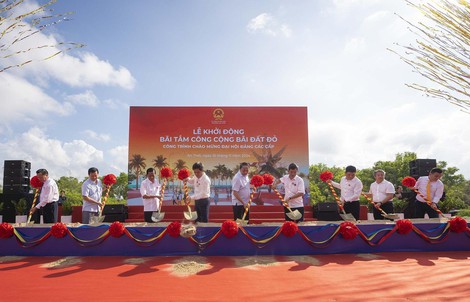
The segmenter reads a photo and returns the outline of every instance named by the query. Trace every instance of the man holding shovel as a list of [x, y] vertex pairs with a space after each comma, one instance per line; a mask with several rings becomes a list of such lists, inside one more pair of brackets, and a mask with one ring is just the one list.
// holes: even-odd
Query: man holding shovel
[[341, 190], [341, 195], [340, 199], [346, 213], [352, 214], [357, 221], [360, 217], [360, 206], [359, 199], [362, 192], [363, 186], [362, 182], [356, 177], [356, 168], [353, 166], [347, 166], [345, 170], [345, 176], [342, 177], [340, 183], [328, 180], [334, 187]]
[[374, 220], [383, 220], [386, 218], [382, 215], [383, 213], [378, 209], [381, 208], [386, 214], [394, 213], [393, 205], [392, 201], [395, 193], [395, 189], [392, 183], [386, 180], [385, 179], [385, 170], [379, 169], [374, 171], [374, 176], [375, 182], [371, 184], [370, 188], [369, 193], [372, 197], [372, 201], [374, 202], [374, 206], [373, 210]]
[[282, 177], [273, 184], [274, 187], [280, 183], [282, 183], [284, 187], [285, 191], [284, 201], [288, 204], [289, 208], [284, 207], [285, 219], [287, 221], [295, 221], [287, 215], [293, 212], [301, 214], [298, 220], [294, 220], [297, 222], [303, 221], [304, 211], [303, 196], [305, 193], [305, 188], [303, 179], [297, 175], [298, 167], [295, 163], [291, 163], [288, 167], [288, 174]]
[[[248, 176], [249, 168], [249, 164], [245, 162], [242, 162], [238, 171], [232, 180], [232, 205], [234, 218], [235, 222], [238, 219], [242, 220], [245, 210], [249, 205], [248, 204], [250, 197], [251, 192], [250, 185], [250, 181]], [[245, 217], [245, 221], [249, 221], [249, 208]]]
[[43, 183], [39, 198], [39, 203], [29, 211], [31, 216], [38, 210], [42, 208], [42, 211], [44, 223], [56, 223], [58, 220], [58, 204], [59, 194], [58, 187], [56, 183], [53, 179], [49, 177], [47, 169], [40, 169], [36, 171], [37, 178]]
[[193, 186], [194, 193], [190, 198], [195, 201], [195, 207], [197, 215], [196, 222], [208, 222], [208, 219], [210, 203], [209, 199], [210, 195], [210, 186], [211, 182], [209, 177], [205, 174], [202, 162], [195, 162], [192, 167], [194, 176], [188, 178], [187, 182]]
[[159, 196], [161, 187], [158, 180], [154, 177], [156, 172], [154, 168], [148, 168], [146, 172], [146, 179], [141, 183], [140, 192], [142, 196], [143, 200], [144, 208], [144, 218], [145, 222], [151, 223], [153, 222], [152, 217], [153, 212], [160, 211], [160, 202], [161, 196]]
[[416, 198], [415, 218], [424, 218], [427, 212], [429, 218], [439, 218], [439, 213], [435, 210], [439, 210], [438, 209], [437, 205], [442, 197], [444, 190], [444, 185], [440, 179], [442, 175], [443, 170], [439, 168], [432, 168], [428, 176], [423, 176], [419, 177], [415, 185], [415, 187], [427, 200], [431, 202], [430, 206], [423, 197], [418, 194]]
[[91, 216], [99, 216], [100, 210], [103, 205], [101, 201], [102, 193], [102, 184], [100, 179], [98, 178], [99, 174], [99, 170], [95, 167], [88, 168], [88, 174], [89, 178], [83, 183], [81, 188], [82, 194], [82, 200], [83, 204], [82, 211], [82, 224], [89, 224]]

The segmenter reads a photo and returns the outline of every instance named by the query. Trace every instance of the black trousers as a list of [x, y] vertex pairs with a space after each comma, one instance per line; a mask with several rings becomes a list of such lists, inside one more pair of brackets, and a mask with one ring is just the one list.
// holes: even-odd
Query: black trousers
[[154, 211], [144, 211], [144, 221], [149, 223], [153, 223], [152, 218], [151, 220], [153, 212]]
[[[381, 205], [381, 209], [388, 214], [390, 213], [394, 213], [393, 203], [392, 202], [388, 202]], [[382, 216], [382, 214], [379, 210], [374, 207], [373, 206], [373, 210], [374, 220], [383, 220], [386, 218]]]
[[298, 210], [301, 214], [302, 215], [300, 219], [298, 220], [294, 220], [290, 219], [286, 214], [291, 212], [285, 207], [284, 206], [285, 220], [287, 221], [302, 222], [304, 218], [304, 207], [291, 208], [292, 211]]
[[209, 210], [210, 203], [208, 198], [203, 198], [205, 199], [201, 199], [195, 200], [195, 207], [198, 218], [195, 220], [198, 222], [208, 222]]
[[[233, 210], [234, 220], [241, 219], [243, 218], [244, 210], [245, 212], [245, 207], [242, 205], [234, 205], [232, 206]], [[245, 220], [248, 220], [249, 222], [249, 209], [246, 216], [245, 215]]]
[[439, 216], [438, 212], [431, 208], [428, 204], [424, 202], [419, 202], [421, 201], [417, 200], [415, 202], [415, 218], [424, 218], [425, 214], [427, 213], [430, 219], [431, 218], [438, 218]]
[[344, 209], [346, 213], [349, 213], [353, 215], [356, 220], [359, 220], [360, 218], [360, 204], [358, 200], [357, 201], [345, 202], [344, 205]]

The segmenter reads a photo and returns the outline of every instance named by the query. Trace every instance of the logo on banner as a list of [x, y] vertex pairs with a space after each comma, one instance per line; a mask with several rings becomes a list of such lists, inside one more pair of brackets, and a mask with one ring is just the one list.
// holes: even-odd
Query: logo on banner
[[224, 110], [220, 108], [215, 108], [212, 113], [214, 120], [213, 119], [212, 124], [225, 124], [225, 121], [223, 120], [224, 116]]

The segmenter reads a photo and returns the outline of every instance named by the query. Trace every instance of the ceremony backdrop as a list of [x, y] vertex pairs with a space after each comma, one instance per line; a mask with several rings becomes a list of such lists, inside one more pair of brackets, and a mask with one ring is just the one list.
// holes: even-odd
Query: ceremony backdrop
[[[145, 170], [152, 166], [158, 171], [165, 166], [172, 168], [175, 174], [182, 168], [190, 169], [196, 161], [202, 162], [213, 186], [212, 200], [219, 204], [229, 204], [231, 180], [237, 171], [240, 162], [250, 162], [250, 175], [267, 172], [278, 178], [286, 173], [288, 165], [293, 162], [299, 166], [299, 173], [306, 180], [309, 168], [307, 107], [130, 107], [129, 152], [129, 181], [128, 204], [133, 205], [142, 203], [138, 189], [145, 175]], [[170, 182], [165, 199], [181, 198], [178, 193], [179, 180], [175, 177], [174, 181]], [[255, 204], [265, 204], [270, 198], [261, 199], [259, 195]]]

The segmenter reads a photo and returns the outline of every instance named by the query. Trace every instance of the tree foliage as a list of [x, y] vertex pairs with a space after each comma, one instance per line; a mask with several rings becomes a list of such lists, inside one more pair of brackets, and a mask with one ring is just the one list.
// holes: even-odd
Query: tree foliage
[[[470, 206], [470, 181], [465, 180], [464, 176], [458, 173], [459, 168], [453, 167], [448, 167], [446, 161], [439, 161], [437, 166], [444, 170], [442, 180], [445, 186], [446, 195], [444, 200], [439, 203], [439, 206], [443, 212], [447, 212], [453, 209], [462, 209]], [[397, 153], [394, 161], [378, 161], [370, 168], [365, 168], [357, 171], [356, 175], [362, 182], [364, 186], [363, 191], [367, 192], [374, 181], [373, 172], [378, 169], [383, 169], [386, 173], [386, 179], [391, 182], [396, 186], [401, 185], [402, 179], [410, 174], [410, 169], [409, 165], [410, 161], [417, 159], [416, 153], [411, 152]], [[324, 171], [328, 170], [334, 174], [333, 180], [339, 182], [344, 173], [345, 168], [336, 166], [330, 167], [324, 164], [321, 163], [310, 166], [309, 174], [310, 182], [309, 184], [311, 199], [314, 205], [318, 203], [327, 201], [331, 202], [335, 201], [334, 197], [327, 184], [320, 180], [320, 174]], [[406, 201], [395, 200], [394, 203], [396, 209], [401, 210], [406, 206]], [[369, 204], [365, 198], [361, 198], [361, 204]], [[410, 190], [405, 188], [405, 192]]]
[[463, 0], [457, 1], [440, 0], [442, 1], [426, 1], [425, 3], [415, 4], [419, 1], [405, 1], [412, 7], [420, 11], [425, 18], [425, 22], [417, 22], [413, 23], [405, 20], [410, 26], [410, 30], [418, 36], [415, 45], [401, 46], [405, 49], [403, 54], [399, 54], [402, 60], [413, 67], [413, 70], [438, 86], [437, 88], [415, 83], [406, 85], [412, 88], [422, 91], [429, 96], [443, 99], [460, 107], [465, 113], [470, 113], [470, 55], [469, 51], [470, 47], [470, 6], [468, 2]]

